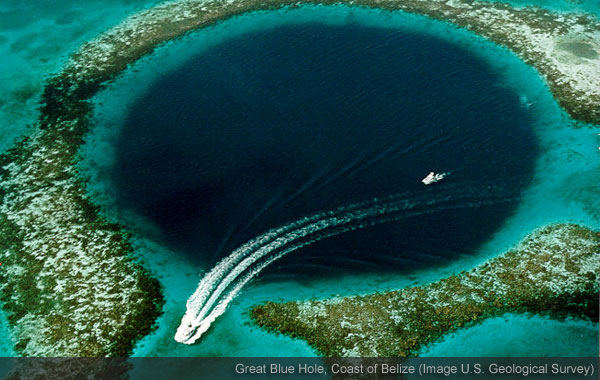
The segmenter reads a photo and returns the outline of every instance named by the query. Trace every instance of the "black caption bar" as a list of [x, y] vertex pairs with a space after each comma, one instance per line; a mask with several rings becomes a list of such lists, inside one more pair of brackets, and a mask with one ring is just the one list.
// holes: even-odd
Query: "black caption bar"
[[0, 358], [0, 379], [18, 380], [23, 379], [145, 379], [174, 379], [178, 380], [199, 379], [234, 379], [238, 380], [283, 379], [425, 379], [496, 379], [500, 380], [515, 379], [598, 379], [599, 358], [381, 358]]

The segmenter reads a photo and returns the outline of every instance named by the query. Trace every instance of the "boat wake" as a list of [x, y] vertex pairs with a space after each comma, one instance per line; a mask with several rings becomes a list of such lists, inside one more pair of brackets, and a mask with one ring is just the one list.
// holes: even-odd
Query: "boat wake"
[[281, 227], [272, 229], [242, 245], [218, 263], [201, 279], [196, 290], [189, 298], [186, 304], [186, 311], [174, 337], [178, 343], [192, 344], [205, 333], [216, 319], [223, 314], [231, 301], [239, 294], [243, 287], [271, 263], [287, 254], [319, 240], [346, 232], [404, 218], [452, 209], [470, 208], [513, 201], [517, 198], [498, 186], [471, 185], [464, 187], [448, 186], [436, 189], [435, 195], [429, 194], [415, 197], [407, 194], [400, 194], [349, 205], [332, 210], [307, 216]]

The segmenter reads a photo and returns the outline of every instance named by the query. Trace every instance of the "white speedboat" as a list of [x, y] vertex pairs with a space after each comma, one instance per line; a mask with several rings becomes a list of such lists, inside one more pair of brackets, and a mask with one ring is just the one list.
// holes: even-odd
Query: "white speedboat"
[[426, 185], [427, 185], [438, 182], [446, 177], [448, 173], [437, 173], [431, 172], [421, 181]]

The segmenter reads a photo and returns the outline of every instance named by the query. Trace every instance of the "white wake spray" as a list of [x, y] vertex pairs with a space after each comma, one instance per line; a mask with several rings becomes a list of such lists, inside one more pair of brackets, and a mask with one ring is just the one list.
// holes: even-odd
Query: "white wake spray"
[[187, 309], [175, 336], [175, 340], [181, 343], [190, 344], [194, 343], [226, 309], [228, 305], [248, 282], [256, 276], [271, 263], [289, 253], [321, 239], [364, 227], [408, 217], [436, 212], [448, 209], [478, 207], [483, 205], [509, 201], [513, 198], [492, 196], [480, 199], [481, 193], [475, 203], [469, 200], [470, 191], [463, 192], [459, 198], [448, 196], [440, 198], [417, 201], [413, 198], [403, 198], [395, 196], [354, 204], [303, 218], [284, 226], [270, 230], [236, 249], [228, 256], [222, 260], [207, 274], [201, 280], [195, 292], [191, 295], [186, 304]]

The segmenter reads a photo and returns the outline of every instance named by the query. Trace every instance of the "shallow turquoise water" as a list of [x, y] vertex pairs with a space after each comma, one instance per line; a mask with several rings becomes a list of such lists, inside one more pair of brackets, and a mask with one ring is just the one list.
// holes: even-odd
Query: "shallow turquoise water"
[[598, 324], [579, 320], [567, 319], [562, 321], [551, 319], [547, 317], [513, 314], [508, 314], [501, 317], [488, 319], [475, 326], [452, 333], [422, 350], [421, 356], [428, 357], [518, 357], [525, 356], [548, 357], [598, 357]]
[[10, 357], [15, 356], [14, 347], [14, 342], [12, 338], [6, 318], [4, 313], [0, 313], [0, 357]]
[[[530, 107], [537, 117], [535, 128], [542, 142], [543, 153], [537, 163], [537, 173], [518, 210], [492, 238], [480, 248], [476, 256], [465, 257], [444, 267], [431, 268], [401, 276], [391, 274], [367, 273], [336, 278], [309, 280], [271, 277], [268, 281], [258, 281], [243, 292], [198, 344], [188, 346], [174, 343], [173, 334], [185, 309], [185, 301], [195, 288], [200, 274], [207, 269], [157, 244], [138, 238], [136, 242], [138, 255], [163, 283], [167, 302], [164, 315], [160, 318], [158, 330], [141, 341], [135, 351], [135, 356], [311, 356], [315, 353], [302, 341], [269, 334], [251, 325], [247, 313], [251, 306], [261, 302], [328, 297], [334, 295], [361, 294], [432, 281], [471, 267], [509, 248], [534, 228], [553, 222], [576, 222], [595, 228], [599, 227], [600, 195], [593, 181], [600, 168], [597, 159], [597, 138], [592, 127], [573, 128], [573, 122], [555, 103], [543, 82], [533, 69], [527, 66], [511, 53], [472, 34], [441, 23], [410, 15], [344, 7], [311, 6], [298, 9], [251, 13], [191, 34], [178, 41], [169, 43], [136, 64], [95, 99], [97, 125], [83, 150], [84, 165], [91, 177], [89, 191], [110, 217], [137, 226], [138, 231], [152, 231], [153, 227], [138, 218], [121, 213], [114, 203], [114, 191], [108, 183], [107, 170], [114, 161], [114, 147], [120, 126], [131, 102], [146, 91], [156, 78], [176, 69], [185, 60], [228, 38], [262, 28], [289, 23], [320, 21], [335, 24], [353, 22], [403, 28], [436, 36], [468, 48], [485, 59], [503, 78], [502, 85], [518, 90], [524, 107]], [[523, 354], [537, 355], [537, 351], [532, 346], [530, 351], [524, 350]], [[490, 341], [494, 338], [490, 333], [479, 338]]]
[[59, 70], [68, 57], [78, 46], [114, 25], [131, 13], [152, 6], [158, 0], [93, 0], [85, 1], [55, 0], [51, 1], [39, 0], [32, 1], [2, 0], [0, 4], [0, 55], [2, 59], [2, 69], [0, 73], [0, 129], [0, 153], [8, 148], [16, 138], [25, 133], [28, 126], [36, 121], [38, 114], [36, 108], [42, 91], [45, 78]]
[[582, 12], [592, 14], [600, 18], [600, 2], [596, 0], [484, 0], [482, 1], [503, 2], [516, 6], [536, 6], [554, 11], [569, 12]]

